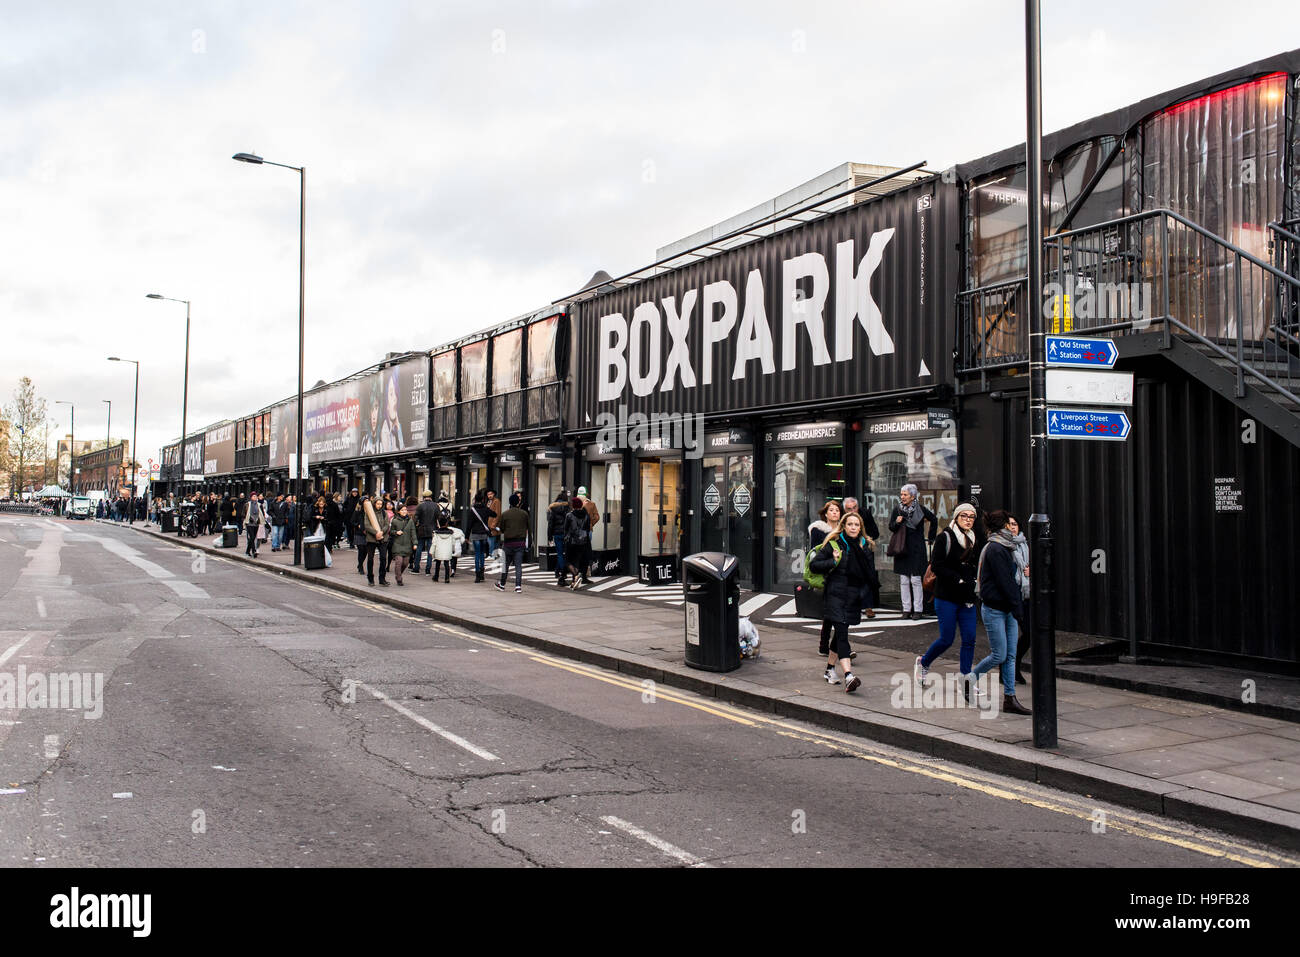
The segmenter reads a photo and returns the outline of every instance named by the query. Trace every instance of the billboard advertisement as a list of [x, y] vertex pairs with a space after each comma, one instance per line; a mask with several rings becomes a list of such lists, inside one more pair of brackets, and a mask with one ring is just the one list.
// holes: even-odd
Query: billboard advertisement
[[269, 438], [268, 462], [270, 468], [287, 469], [289, 465], [289, 456], [296, 452], [297, 432], [297, 399], [292, 399], [274, 406], [271, 411], [271, 434]]
[[[428, 356], [421, 356], [381, 370], [337, 384], [304, 397], [303, 435], [307, 462], [312, 464], [422, 449], [427, 445], [428, 395]], [[296, 400], [289, 400], [272, 408], [269, 460], [270, 468], [288, 468], [290, 456], [296, 451]]]
[[204, 438], [203, 467], [202, 471], [205, 476], [223, 475], [233, 472], [235, 461], [235, 423], [229, 422], [207, 431]]
[[185, 438], [183, 456], [183, 480], [189, 482], [202, 481], [204, 472], [204, 438], [202, 434]]

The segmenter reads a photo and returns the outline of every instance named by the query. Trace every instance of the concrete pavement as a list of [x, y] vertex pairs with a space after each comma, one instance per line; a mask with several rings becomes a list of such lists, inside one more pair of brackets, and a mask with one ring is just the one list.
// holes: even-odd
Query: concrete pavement
[[[685, 666], [682, 607], [667, 590], [641, 601], [609, 600], [603, 591], [555, 588], [548, 573], [527, 569], [523, 594], [497, 592], [490, 583], [473, 584], [472, 560], [461, 559], [459, 576], [447, 585], [408, 572], [405, 586], [371, 587], [356, 572], [355, 551], [341, 549], [332, 568], [313, 572], [292, 566], [292, 553], [261, 549], [255, 563], [239, 549], [212, 548], [212, 537], [180, 540], [137, 525], [139, 532], [405, 610], [628, 674], [949, 760], [1291, 848], [1300, 848], [1300, 725], [1259, 714], [1063, 679], [1058, 681], [1059, 747], [1049, 752], [1032, 748], [1030, 719], [968, 708], [942, 672], [956, 672], [955, 648], [936, 663], [934, 687], [925, 694], [911, 680], [912, 660], [927, 644], [921, 635], [914, 652], [882, 647], [868, 637], [855, 639], [855, 670], [864, 683], [852, 696], [822, 680], [816, 631], [773, 627], [763, 630], [762, 654], [728, 675], [705, 672]], [[885, 617], [870, 628], [878, 634], [890, 628]]]

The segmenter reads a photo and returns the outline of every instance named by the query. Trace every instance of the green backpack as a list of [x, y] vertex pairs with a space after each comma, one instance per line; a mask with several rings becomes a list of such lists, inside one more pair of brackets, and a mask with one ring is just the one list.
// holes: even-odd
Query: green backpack
[[[824, 573], [813, 572], [811, 568], [811, 562], [821, 548], [825, 546], [826, 542], [821, 545], [809, 549], [805, 555], [803, 566], [803, 581], [813, 589], [820, 590], [824, 589], [825, 583], [825, 577]], [[839, 563], [843, 553], [834, 539], [830, 539], [830, 544], [835, 557], [835, 566]]]

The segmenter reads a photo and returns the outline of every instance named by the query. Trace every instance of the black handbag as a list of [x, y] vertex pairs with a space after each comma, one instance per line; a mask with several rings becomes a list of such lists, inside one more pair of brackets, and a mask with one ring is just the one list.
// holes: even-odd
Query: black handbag
[[824, 617], [825, 594], [823, 589], [816, 589], [805, 583], [796, 585], [795, 592], [795, 602], [796, 612], [799, 617], [820, 620]]
[[887, 557], [897, 557], [903, 555], [906, 551], [907, 528], [905, 521], [892, 533], [887, 546], [886, 553]]

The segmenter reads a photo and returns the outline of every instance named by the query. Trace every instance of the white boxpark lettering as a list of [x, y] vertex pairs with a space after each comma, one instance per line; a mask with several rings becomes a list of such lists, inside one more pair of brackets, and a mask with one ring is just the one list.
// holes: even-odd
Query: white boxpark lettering
[[[741, 380], [752, 374], [752, 363], [756, 361], [763, 376], [776, 372], [773, 337], [766, 306], [763, 273], [755, 268], [746, 275], [743, 304], [732, 281], [719, 280], [653, 300], [643, 301], [634, 308], [630, 324], [621, 311], [600, 316], [598, 326], [598, 402], [620, 399], [629, 385], [634, 396], [643, 397], [653, 393], [713, 384], [716, 346], [734, 341], [731, 380]], [[857, 260], [853, 239], [835, 244], [833, 355], [827, 339], [826, 308], [832, 285], [825, 255], [811, 251], [783, 260], [781, 274], [781, 372], [796, 371], [798, 364], [798, 327], [806, 334], [814, 367], [853, 360], [855, 332], [859, 325], [866, 334], [869, 350], [876, 355], [894, 354], [895, 344], [883, 321], [882, 310], [871, 293], [871, 281], [896, 233], [894, 227], [873, 232], [861, 260]], [[701, 307], [699, 363], [703, 364], [698, 380], [692, 359], [690, 337], [697, 301]], [[807, 295], [801, 294], [800, 283], [810, 281]]]

